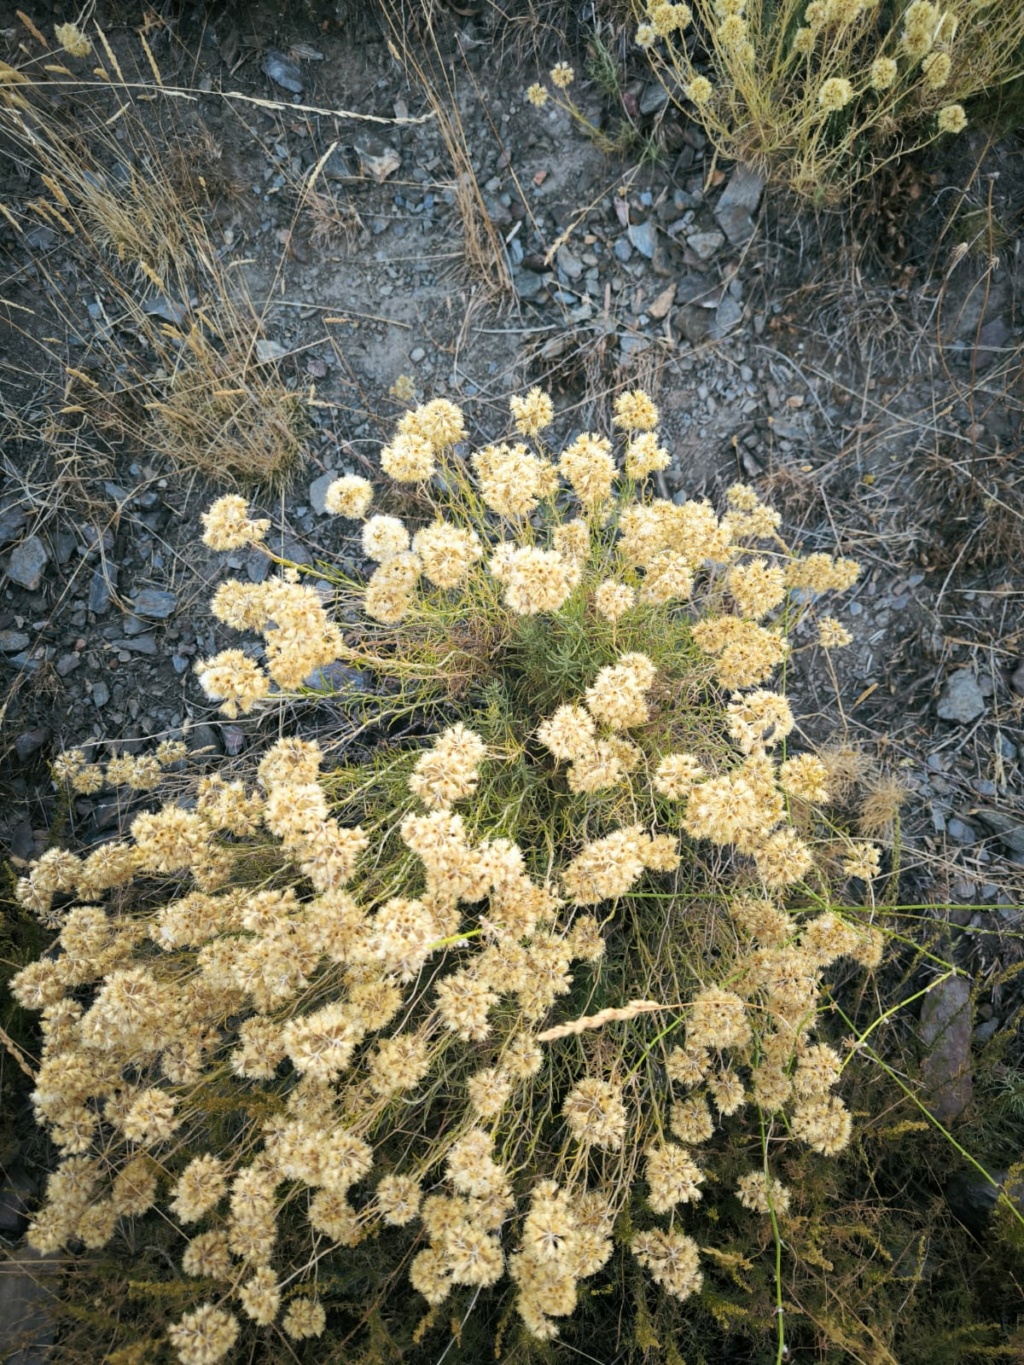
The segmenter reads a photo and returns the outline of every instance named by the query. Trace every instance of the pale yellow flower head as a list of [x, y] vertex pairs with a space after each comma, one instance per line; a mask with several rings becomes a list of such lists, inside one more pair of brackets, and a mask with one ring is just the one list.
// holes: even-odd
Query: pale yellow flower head
[[550, 396], [536, 385], [524, 396], [512, 396], [509, 401], [511, 413], [518, 432], [523, 435], [534, 437], [551, 424], [554, 416], [554, 407]]
[[371, 484], [364, 478], [354, 475], [345, 475], [333, 481], [327, 488], [324, 499], [324, 506], [329, 513], [355, 519], [363, 519], [372, 501], [373, 493]]
[[658, 425], [659, 415], [657, 407], [646, 392], [641, 389], [637, 389], [620, 394], [615, 400], [614, 407], [613, 425], [628, 432], [643, 431], [651, 431]]
[[885, 56], [879, 56], [873, 61], [869, 71], [869, 80], [872, 88], [880, 91], [888, 89], [895, 83], [899, 71], [897, 62], [892, 58]]
[[842, 110], [853, 98], [853, 86], [848, 79], [840, 77], [831, 77], [824, 82], [818, 92], [818, 104], [824, 109], [831, 112]]
[[956, 134], [962, 131], [967, 125], [967, 119], [962, 104], [953, 104], [940, 109], [937, 119], [939, 132]]
[[57, 42], [69, 56], [78, 58], [87, 57], [92, 51], [92, 44], [89, 38], [76, 24], [70, 22], [54, 26], [54, 35]]

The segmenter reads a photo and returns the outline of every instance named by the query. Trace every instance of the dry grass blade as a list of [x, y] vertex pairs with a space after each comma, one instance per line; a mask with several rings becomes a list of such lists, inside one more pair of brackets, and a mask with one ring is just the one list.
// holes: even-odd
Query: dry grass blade
[[634, 1000], [629, 1002], [626, 1006], [617, 1008], [607, 1008], [593, 1015], [579, 1017], [575, 1020], [550, 1028], [538, 1034], [537, 1039], [541, 1042], [549, 1042], [565, 1037], [580, 1034], [588, 1030], [597, 1029], [610, 1022], [624, 1022], [637, 1017], [641, 1014], [669, 1008], [655, 1001]]
[[481, 281], [489, 294], [495, 297], [511, 292], [511, 278], [504, 243], [500, 233], [489, 217], [473, 166], [473, 161], [459, 113], [459, 95], [452, 64], [443, 57], [429, 12], [423, 15], [429, 49], [418, 51], [413, 48], [408, 31], [390, 6], [385, 6], [385, 13], [391, 32], [389, 48], [394, 58], [420, 86], [436, 121], [451, 164], [453, 176], [452, 187], [463, 231], [463, 252], [467, 269], [472, 276]]

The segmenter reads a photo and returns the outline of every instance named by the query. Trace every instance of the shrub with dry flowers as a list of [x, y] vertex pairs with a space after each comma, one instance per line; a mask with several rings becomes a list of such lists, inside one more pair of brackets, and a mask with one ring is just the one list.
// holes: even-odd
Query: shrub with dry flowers
[[[304, 691], [309, 677], [338, 660], [376, 679], [358, 698], [351, 748], [280, 738], [251, 777], [203, 777], [188, 801], [169, 800], [134, 817], [130, 840], [103, 845], [84, 858], [53, 849], [18, 882], [18, 900], [56, 933], [53, 949], [13, 978], [15, 999], [41, 1014], [45, 1048], [31, 1099], [62, 1156], [28, 1236], [38, 1251], [106, 1244], [121, 1220], [160, 1206], [175, 1226], [186, 1301], [165, 1335], [182, 1365], [205, 1365], [269, 1331], [316, 1342], [330, 1318], [332, 1269], [374, 1239], [406, 1238], [389, 1276], [412, 1283], [430, 1331], [440, 1305], [493, 1288], [532, 1339], [552, 1339], [619, 1248], [672, 1300], [691, 1300], [726, 1251], [699, 1243], [691, 1221], [699, 1202], [733, 1199], [781, 1255], [782, 1235], [799, 1244], [801, 1193], [782, 1177], [789, 1154], [833, 1158], [850, 1143], [852, 1117], [842, 1098], [844, 1058], [821, 1013], [830, 972], [876, 969], [884, 941], [871, 919], [879, 850], [826, 819], [828, 764], [794, 745], [798, 722], [775, 680], [803, 618], [858, 577], [852, 560], [791, 552], [779, 535], [779, 517], [743, 484], [729, 489], [727, 510], [651, 496], [645, 477], [666, 464], [654, 402], [639, 390], [616, 399], [613, 438], [585, 431], [556, 453], [547, 445], [551, 399], [537, 389], [513, 401], [510, 438], [467, 454], [463, 413], [441, 398], [407, 412], [382, 455], [385, 491], [345, 474], [327, 491], [327, 508], [355, 522], [374, 568], [367, 582], [284, 562], [261, 584], [225, 581], [212, 600], [217, 619], [252, 638], [196, 665], [201, 687], [231, 716]], [[203, 541], [217, 551], [264, 545], [267, 524], [231, 495], [203, 515]], [[152, 761], [104, 775], [145, 790], [179, 750], [165, 746]], [[80, 791], [92, 766], [70, 753], [54, 774]], [[408, 483], [418, 491], [419, 525], [393, 514]], [[386, 738], [388, 725], [413, 718], [400, 740]]]
[[644, 49], [673, 99], [700, 121], [720, 153], [769, 171], [806, 197], [833, 196], [876, 171], [885, 161], [967, 127], [964, 103], [1020, 76], [1024, 39], [1024, 12], [1019, 5], [978, 5], [969, 0], [915, 0], [881, 8], [864, 0], [787, 0], [775, 5], [756, 0], [693, 0], [693, 6], [646, 0], [646, 16], [635, 31], [635, 42]]

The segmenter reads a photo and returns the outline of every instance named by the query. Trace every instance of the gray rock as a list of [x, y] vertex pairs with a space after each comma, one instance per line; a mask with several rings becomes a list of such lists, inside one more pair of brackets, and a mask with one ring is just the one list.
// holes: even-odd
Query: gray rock
[[238, 726], [230, 725], [222, 725], [221, 732], [224, 748], [227, 755], [232, 757], [237, 756], [241, 753], [244, 746], [244, 733]]
[[340, 694], [366, 691], [369, 685], [364, 674], [357, 670], [336, 661], [328, 665], [318, 668], [304, 680], [304, 686], [317, 691], [332, 694]]
[[632, 247], [628, 239], [624, 237], [620, 237], [616, 239], [613, 248], [613, 253], [619, 262], [626, 263], [631, 259], [632, 253]]
[[647, 259], [653, 259], [656, 243], [656, 231], [653, 223], [648, 220], [637, 224], [630, 224], [626, 231], [630, 244]]
[[714, 339], [721, 339], [742, 321], [742, 306], [733, 298], [727, 294], [722, 300], [716, 311], [712, 335]]
[[584, 263], [565, 246], [560, 246], [556, 254], [556, 263], [570, 281], [577, 281], [584, 274]]
[[401, 168], [401, 158], [397, 150], [382, 139], [372, 134], [360, 134], [354, 141], [354, 146], [363, 175], [371, 177], [381, 183]]
[[[309, 484], [309, 496], [310, 502], [316, 512], [321, 515], [327, 515], [325, 500], [327, 490], [338, 477], [336, 472], [329, 470]], [[265, 556], [261, 556], [265, 561]]]
[[716, 309], [724, 296], [723, 286], [716, 283], [710, 283], [703, 277], [696, 275], [680, 277], [676, 287], [676, 303], [681, 305], [690, 304], [709, 309]]
[[20, 544], [11, 552], [7, 570], [10, 580], [29, 591], [34, 591], [40, 586], [43, 572], [48, 562], [49, 557], [46, 549], [39, 537], [31, 536]]
[[970, 1056], [972, 1021], [970, 986], [965, 976], [953, 976], [941, 981], [928, 992], [922, 1005], [919, 1030], [919, 1037], [924, 1050], [921, 1069], [927, 1107], [940, 1122], [947, 1123], [955, 1119], [971, 1101], [973, 1090]]
[[974, 843], [976, 838], [975, 830], [966, 822], [954, 817], [947, 821], [946, 832], [951, 839], [963, 845], [970, 845]]
[[514, 271], [513, 281], [516, 292], [519, 297], [527, 301], [537, 299], [546, 292], [546, 284], [542, 277], [528, 270]]
[[15, 738], [15, 749], [18, 759], [24, 762], [46, 744], [50, 738], [50, 731], [45, 728], [36, 728], [22, 733]]
[[974, 1170], [959, 1172], [951, 1177], [946, 1187], [946, 1200], [951, 1210], [957, 1218], [976, 1234], [983, 1232], [1000, 1194], [1000, 1189], [1008, 1174], [1006, 1169], [988, 1170], [997, 1183], [993, 1184]]
[[110, 699], [110, 691], [108, 686], [104, 681], [100, 680], [93, 684], [91, 695], [91, 699], [94, 706], [98, 709], [106, 706]]
[[322, 173], [325, 178], [340, 183], [358, 183], [361, 179], [358, 169], [351, 157], [351, 154], [347, 148], [337, 147], [331, 153], [324, 164]]
[[80, 653], [74, 652], [70, 652], [60, 657], [57, 661], [55, 667], [59, 677], [64, 677], [69, 676], [73, 671], [79, 667], [82, 661]]
[[669, 101], [668, 91], [659, 83], [649, 83], [641, 93], [638, 104], [640, 115], [651, 115], [666, 107]]
[[705, 261], [709, 260], [725, 243], [725, 238], [722, 233], [715, 231], [694, 233], [686, 239], [687, 245], [700, 260]]
[[1024, 855], [1024, 811], [1015, 817], [1003, 811], [987, 808], [977, 808], [971, 813], [996, 835], [999, 840], [1014, 854]]
[[942, 719], [964, 724], [969, 723], [979, 717], [985, 711], [985, 698], [979, 685], [971, 670], [962, 669], [953, 673], [948, 679], [936, 705], [937, 715]]
[[177, 598], [175, 594], [167, 591], [151, 589], [144, 589], [134, 597], [134, 609], [140, 615], [151, 619], [162, 620], [171, 616], [177, 607]]
[[14, 630], [0, 630], [0, 653], [14, 654], [27, 649], [30, 643], [30, 637], [25, 633]]
[[1018, 695], [1024, 695], [1024, 658], [1018, 664], [1010, 679], [1010, 684], [1013, 691]]
[[111, 593], [117, 588], [118, 570], [116, 565], [105, 562], [94, 570], [91, 578], [87, 606], [97, 616], [105, 615], [111, 606]]
[[260, 69], [276, 84], [291, 93], [302, 94], [304, 87], [298, 65], [278, 50], [269, 50], [264, 58]]
[[754, 234], [753, 216], [757, 211], [764, 185], [764, 177], [748, 167], [737, 166], [714, 211], [717, 220], [731, 243], [736, 246], [745, 246]]
[[273, 339], [260, 339], [256, 341], [254, 353], [258, 363], [270, 363], [283, 359], [288, 353], [288, 349], [280, 343]]
[[675, 330], [693, 345], [698, 345], [709, 339], [714, 323], [714, 314], [704, 308], [694, 305], [688, 305], [676, 310], [672, 319]]
[[157, 651], [156, 637], [152, 635], [138, 635], [132, 638], [116, 639], [111, 642], [115, 648], [146, 655], [155, 655]]
[[209, 751], [215, 754], [220, 752], [219, 736], [217, 730], [209, 724], [202, 723], [192, 727], [187, 736], [187, 741], [190, 753], [196, 753], [202, 751]]
[[17, 503], [10, 503], [0, 508], [0, 546], [4, 546], [14, 540], [23, 528], [28, 518], [26, 509]]

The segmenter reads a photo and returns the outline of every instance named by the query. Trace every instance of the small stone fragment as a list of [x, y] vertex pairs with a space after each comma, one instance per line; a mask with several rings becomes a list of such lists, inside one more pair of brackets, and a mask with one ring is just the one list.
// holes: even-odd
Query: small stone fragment
[[354, 145], [359, 161], [361, 173], [381, 183], [401, 168], [401, 157], [395, 149], [378, 138], [368, 135], [355, 141]]
[[325, 516], [327, 512], [325, 501], [327, 491], [331, 484], [339, 477], [335, 471], [329, 470], [311, 483], [309, 487], [309, 498], [314, 511]]
[[932, 1113], [940, 1122], [947, 1123], [956, 1118], [971, 1101], [973, 1090], [970, 1057], [972, 1018], [970, 984], [964, 976], [953, 976], [940, 981], [926, 994], [921, 1011], [919, 1035], [924, 1049], [922, 1076], [925, 1088], [925, 1102]]
[[27, 634], [14, 630], [0, 630], [0, 653], [14, 654], [27, 649], [30, 643], [30, 638]]
[[299, 66], [279, 50], [269, 50], [261, 63], [261, 69], [273, 82], [291, 93], [302, 94], [304, 88]]
[[740, 165], [734, 169], [730, 181], [720, 197], [715, 210], [715, 216], [730, 242], [736, 246], [745, 246], [754, 234], [753, 216], [757, 211], [764, 185], [764, 177], [750, 168]]
[[276, 341], [269, 339], [259, 339], [255, 345], [255, 355], [258, 362], [265, 363], [279, 360], [288, 354], [287, 348]]
[[707, 261], [724, 245], [725, 239], [723, 233], [715, 231], [694, 233], [686, 239], [688, 248], [702, 261]]
[[177, 609], [177, 596], [171, 592], [152, 589], [144, 589], [134, 597], [134, 609], [139, 615], [158, 620], [166, 619]]
[[50, 730], [40, 727], [20, 733], [15, 740], [15, 751], [19, 760], [24, 762], [46, 744], [50, 738]]
[[9, 560], [7, 572], [10, 580], [29, 591], [34, 591], [40, 586], [42, 575], [48, 561], [48, 552], [38, 536], [30, 536], [12, 551]]
[[654, 226], [649, 220], [641, 223], [631, 224], [627, 229], [627, 235], [630, 243], [642, 255], [648, 259], [653, 259], [656, 242], [656, 234]]
[[971, 670], [962, 669], [953, 673], [948, 679], [936, 705], [937, 715], [942, 719], [967, 724], [979, 717], [985, 711], [985, 698], [979, 685]]

